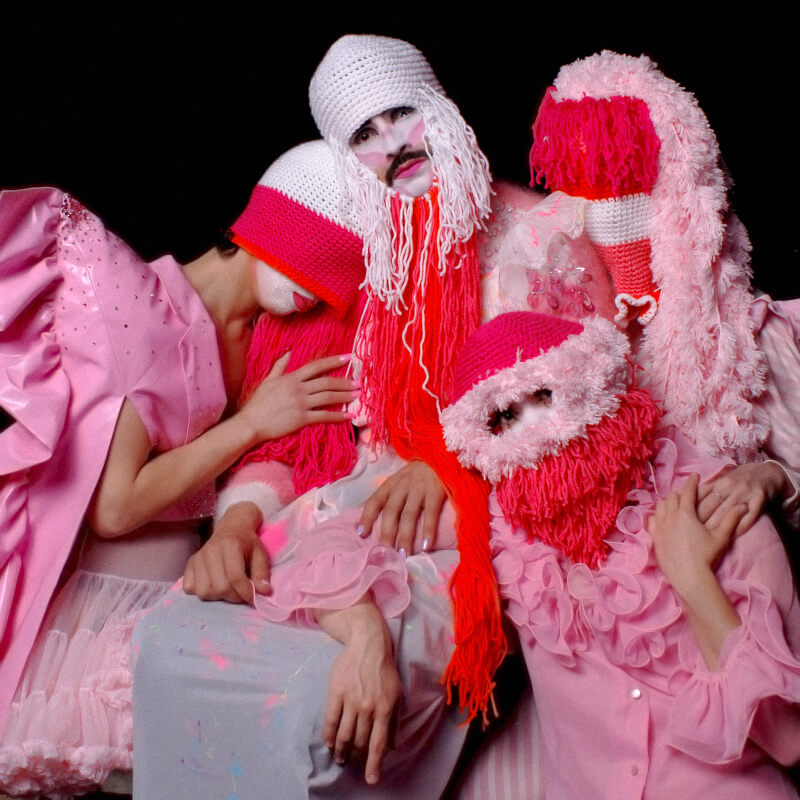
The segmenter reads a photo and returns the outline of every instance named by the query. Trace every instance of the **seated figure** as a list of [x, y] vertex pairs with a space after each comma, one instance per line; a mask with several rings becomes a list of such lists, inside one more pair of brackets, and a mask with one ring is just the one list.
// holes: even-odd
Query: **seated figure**
[[[779, 764], [790, 765], [800, 759], [800, 612], [789, 565], [776, 531], [763, 515], [743, 534], [733, 537], [743, 510], [735, 504], [717, 525], [702, 524], [697, 514], [698, 483], [712, 478], [731, 462], [703, 454], [675, 427], [661, 428], [661, 413], [647, 391], [634, 384], [628, 340], [611, 323], [600, 318], [574, 322], [528, 311], [501, 315], [476, 331], [459, 358], [452, 404], [441, 413], [446, 440], [465, 466], [475, 467], [495, 486], [491, 499], [491, 558], [507, 614], [518, 631], [538, 709], [538, 755], [544, 796], [558, 798], [614, 796], [772, 798], [797, 796]], [[461, 553], [461, 570], [469, 570], [474, 556]], [[473, 635], [479, 647], [482, 626], [476, 621]]]

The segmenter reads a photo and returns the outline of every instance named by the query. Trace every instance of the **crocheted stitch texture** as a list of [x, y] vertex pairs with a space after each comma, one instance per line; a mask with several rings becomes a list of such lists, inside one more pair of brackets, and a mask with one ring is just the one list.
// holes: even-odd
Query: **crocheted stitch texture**
[[232, 226], [233, 241], [329, 304], [342, 317], [355, 298], [364, 275], [362, 241], [340, 211], [340, 193], [330, 149], [322, 140], [301, 144], [287, 152], [272, 164], [255, 187], [245, 210]]
[[427, 86], [437, 93], [444, 93], [430, 65], [420, 51], [408, 42], [392, 38], [370, 35], [345, 35], [332, 45], [315, 71], [309, 86], [309, 99], [312, 114], [322, 135], [327, 139], [346, 142], [365, 121], [391, 108], [403, 106], [420, 108], [420, 89]]

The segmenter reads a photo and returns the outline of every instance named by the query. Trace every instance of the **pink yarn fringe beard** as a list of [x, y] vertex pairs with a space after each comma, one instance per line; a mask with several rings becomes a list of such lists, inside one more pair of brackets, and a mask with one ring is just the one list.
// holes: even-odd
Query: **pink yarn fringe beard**
[[[431, 191], [431, 204], [421, 197], [414, 201], [412, 242], [404, 241], [397, 225], [393, 246], [395, 256], [404, 247], [412, 246], [414, 257], [399, 315], [388, 309], [374, 295], [370, 295], [355, 351], [362, 364], [362, 404], [368, 416], [375, 444], [390, 442], [397, 448], [396, 436], [413, 441], [415, 426], [429, 423], [431, 414], [438, 420], [437, 403], [442, 406], [453, 384], [456, 355], [480, 322], [480, 280], [476, 235], [457, 245], [443, 257], [435, 250], [436, 234], [439, 223], [437, 188]], [[398, 222], [400, 199], [395, 197], [392, 201], [393, 219]]]
[[[243, 405], [270, 371], [275, 361], [291, 349], [291, 353], [286, 371], [291, 372], [317, 358], [351, 352], [363, 304], [363, 297], [351, 306], [344, 319], [339, 319], [324, 303], [306, 313], [296, 313], [286, 317], [274, 317], [265, 313], [261, 315], [256, 325], [248, 355], [247, 371], [239, 405]], [[276, 440], [268, 441], [246, 454], [234, 469], [251, 462], [275, 460], [293, 466], [293, 487], [298, 496], [309, 490], [335, 481], [351, 472], [357, 460], [355, 433], [351, 422], [310, 425]], [[333, 376], [345, 376], [347, 364], [327, 374]]]
[[572, 100], [554, 101], [552, 87], [545, 96], [533, 126], [534, 142], [530, 154], [531, 184], [544, 183], [547, 188], [574, 193], [577, 186], [586, 186], [589, 192], [580, 194], [589, 198], [624, 195], [641, 192], [650, 193], [658, 176], [658, 159], [660, 142], [650, 118], [647, 105], [639, 98], [616, 96], [606, 99], [584, 97], [581, 101]]
[[586, 436], [573, 439], [557, 454], [544, 457], [536, 469], [518, 468], [510, 477], [502, 479], [497, 488], [497, 499], [508, 523], [525, 531], [529, 540], [538, 539], [556, 548], [572, 561], [595, 567], [607, 555], [608, 547], [604, 540], [610, 531], [631, 490], [642, 486], [649, 471], [649, 460], [653, 454], [655, 433], [661, 414], [647, 391], [634, 388], [623, 396], [617, 413], [587, 428]]

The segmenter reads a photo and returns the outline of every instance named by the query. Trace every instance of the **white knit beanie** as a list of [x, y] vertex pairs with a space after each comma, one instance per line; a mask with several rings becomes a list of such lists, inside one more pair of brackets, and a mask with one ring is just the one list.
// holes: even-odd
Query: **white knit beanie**
[[[405, 41], [374, 35], [345, 35], [331, 46], [313, 75], [309, 89], [311, 111], [321, 133], [331, 146], [342, 187], [344, 212], [355, 220], [363, 237], [367, 284], [381, 302], [399, 311], [414, 254], [411, 219], [414, 198], [400, 196], [399, 220], [393, 220], [391, 204], [395, 191], [381, 183], [369, 169], [358, 162], [350, 148], [350, 138], [365, 121], [392, 108], [407, 106], [419, 110], [425, 122], [425, 142], [433, 160], [438, 190], [438, 228], [428, 232], [439, 256], [439, 270], [446, 269], [447, 256], [473, 235], [491, 211], [491, 178], [486, 158], [478, 146], [474, 133], [462, 118], [456, 105], [446, 96], [429, 63], [418, 49]], [[417, 201], [431, 202], [427, 197]]]
[[426, 87], [439, 94], [444, 94], [438, 80], [424, 55], [410, 43], [393, 38], [371, 35], [346, 35], [337, 40], [330, 48], [312, 76], [309, 88], [309, 96], [311, 111], [319, 130], [326, 139], [346, 143], [363, 123], [375, 116], [392, 108], [407, 106], [419, 109], [422, 101], [421, 88]]

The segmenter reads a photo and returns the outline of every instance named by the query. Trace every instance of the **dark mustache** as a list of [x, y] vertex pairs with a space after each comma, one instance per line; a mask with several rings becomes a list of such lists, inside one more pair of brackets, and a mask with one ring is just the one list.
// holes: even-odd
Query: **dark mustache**
[[387, 183], [390, 187], [393, 182], [395, 173], [399, 167], [403, 165], [406, 161], [422, 158], [427, 158], [429, 154], [424, 150], [417, 150], [404, 152], [397, 156], [392, 163], [387, 174]]

